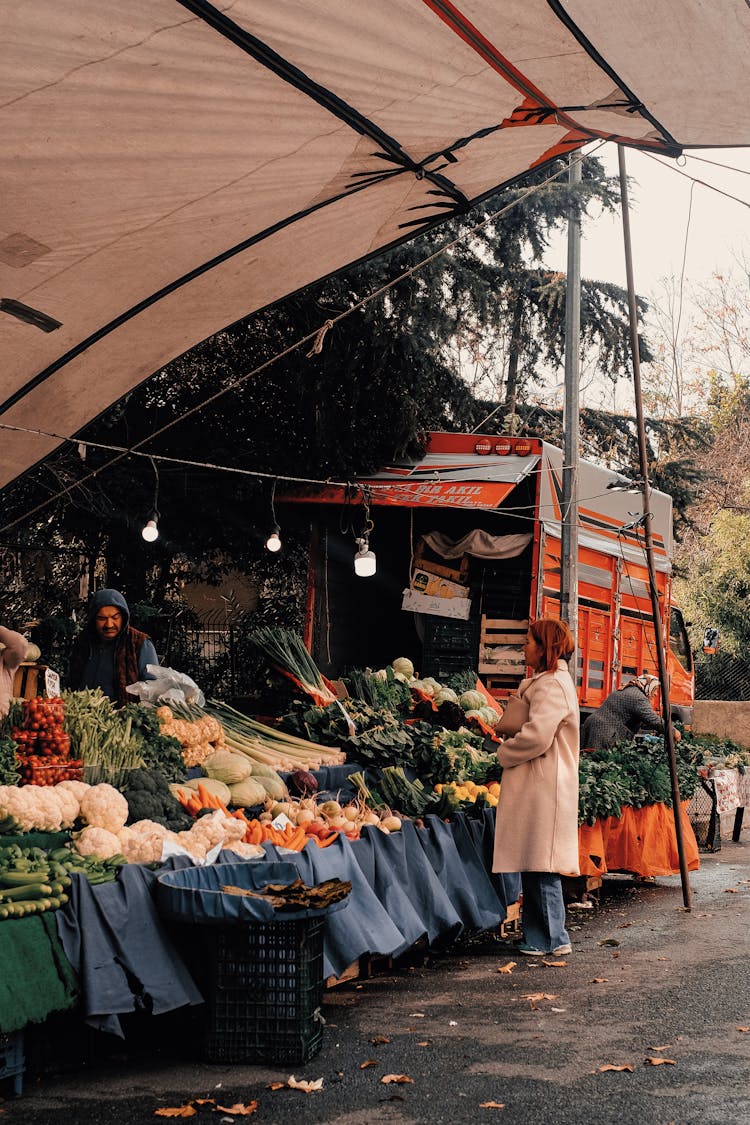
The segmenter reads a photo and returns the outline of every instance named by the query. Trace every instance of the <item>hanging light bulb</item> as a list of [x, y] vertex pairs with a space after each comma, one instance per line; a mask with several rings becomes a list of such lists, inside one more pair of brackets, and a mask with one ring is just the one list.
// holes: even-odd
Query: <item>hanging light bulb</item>
[[276, 518], [274, 503], [276, 486], [276, 481], [274, 478], [271, 491], [271, 505], [272, 529], [265, 543], [266, 548], [269, 552], [276, 553], [281, 549], [282, 543], [280, 537], [280, 527]]
[[281, 549], [282, 543], [280, 537], [280, 528], [278, 524], [275, 524], [271, 531], [265, 544], [267, 550], [273, 553], [277, 552]]
[[159, 478], [157, 466], [154, 458], [149, 455], [149, 459], [153, 470], [155, 481], [153, 506], [148, 519], [145, 525], [142, 529], [141, 533], [143, 540], [150, 543], [157, 540], [159, 535], [158, 525], [159, 513], [157, 508], [159, 493]]
[[158, 524], [158, 512], [153, 511], [146, 523], [141, 532], [142, 538], [147, 542], [155, 542], [159, 535]]
[[369, 542], [367, 536], [356, 540], [358, 548], [354, 560], [354, 567], [356, 575], [360, 577], [368, 577], [373, 576], [376, 572], [376, 556], [374, 552], [369, 549]]

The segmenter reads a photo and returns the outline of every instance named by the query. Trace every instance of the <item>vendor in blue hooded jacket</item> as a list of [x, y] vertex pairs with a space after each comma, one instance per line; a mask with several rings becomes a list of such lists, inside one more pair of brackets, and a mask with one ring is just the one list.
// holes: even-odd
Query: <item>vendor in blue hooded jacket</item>
[[127, 685], [153, 678], [147, 672], [147, 664], [158, 665], [155, 647], [149, 636], [129, 625], [130, 614], [126, 599], [118, 590], [101, 588], [91, 599], [87, 624], [74, 644], [69, 665], [69, 685], [74, 690], [99, 688], [115, 703], [121, 706], [135, 699], [126, 692]]

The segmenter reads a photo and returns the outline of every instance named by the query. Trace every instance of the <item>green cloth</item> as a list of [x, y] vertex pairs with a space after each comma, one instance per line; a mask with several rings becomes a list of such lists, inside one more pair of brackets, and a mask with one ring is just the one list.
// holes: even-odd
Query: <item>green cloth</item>
[[6, 835], [0, 834], [0, 848], [17, 845], [23, 848], [35, 847], [47, 850], [52, 850], [66, 845], [71, 839], [70, 831], [46, 832], [30, 832], [18, 835]]
[[73, 1008], [77, 998], [77, 987], [75, 974], [65, 955], [57, 933], [54, 912], [50, 911], [43, 914], [0, 922], [0, 1033], [8, 1033], [44, 1020], [53, 1012]]

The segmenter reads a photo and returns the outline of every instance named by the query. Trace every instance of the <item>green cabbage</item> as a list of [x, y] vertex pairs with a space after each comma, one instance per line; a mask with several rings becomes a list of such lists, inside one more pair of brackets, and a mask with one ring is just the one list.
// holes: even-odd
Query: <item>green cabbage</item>
[[248, 758], [243, 755], [226, 750], [217, 750], [208, 756], [201, 764], [204, 771], [209, 778], [213, 778], [222, 782], [229, 786], [240, 782], [250, 775], [252, 767]]
[[228, 802], [230, 797], [230, 791], [229, 786], [217, 779], [208, 777], [201, 777], [191, 779], [185, 782], [185, 786], [196, 791], [199, 784], [208, 792], [219, 799], [225, 806]]
[[266, 790], [259, 780], [254, 780], [252, 776], [248, 776], [243, 781], [231, 786], [229, 802], [234, 806], [252, 807], [264, 804], [266, 797]]
[[460, 696], [459, 701], [460, 705], [465, 711], [480, 710], [486, 703], [486, 698], [482, 693], [476, 690], [470, 690], [465, 692]]

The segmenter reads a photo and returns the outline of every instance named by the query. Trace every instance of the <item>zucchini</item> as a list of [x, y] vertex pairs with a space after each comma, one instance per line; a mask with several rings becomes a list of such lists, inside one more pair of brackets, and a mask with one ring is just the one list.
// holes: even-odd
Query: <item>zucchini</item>
[[0, 890], [0, 901], [5, 902], [16, 902], [29, 901], [47, 897], [52, 894], [52, 890], [49, 884], [38, 883], [6, 889]]
[[0, 870], [0, 894], [4, 887], [16, 887], [37, 884], [42, 884], [47, 882], [50, 874], [49, 869], [42, 871], [29, 871], [9, 870]]

